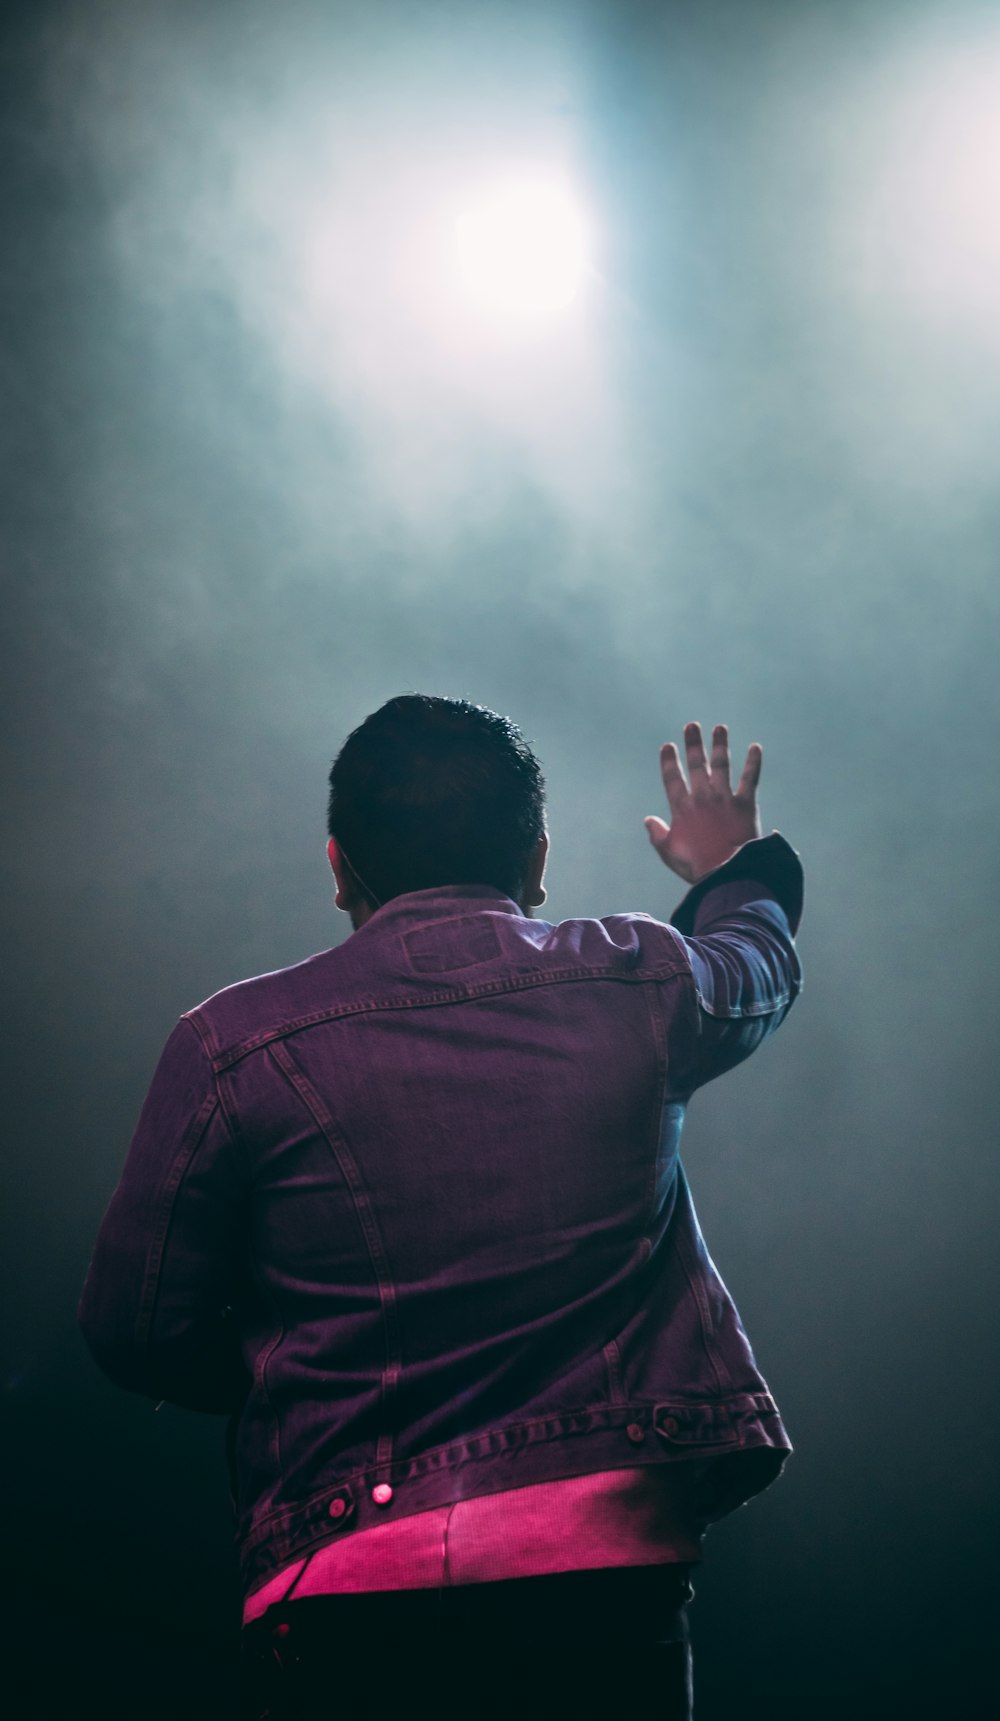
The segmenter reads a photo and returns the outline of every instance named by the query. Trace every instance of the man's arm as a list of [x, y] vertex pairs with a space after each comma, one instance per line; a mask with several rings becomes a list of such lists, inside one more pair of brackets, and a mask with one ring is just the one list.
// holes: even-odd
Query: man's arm
[[801, 986], [801, 970], [794, 944], [803, 905], [802, 870], [797, 855], [778, 833], [761, 839], [756, 793], [761, 767], [761, 748], [750, 747], [736, 793], [730, 788], [728, 738], [724, 725], [713, 730], [711, 770], [706, 760], [699, 724], [684, 728], [690, 788], [671, 743], [661, 749], [661, 769], [672, 817], [671, 825], [656, 817], [646, 819], [647, 830], [664, 863], [693, 885], [672, 918], [671, 925], [683, 936], [692, 978], [691, 1008], [678, 1016], [671, 1053], [671, 1089], [676, 1096], [685, 1095], [744, 1060], [782, 1022]]
[[107, 1375], [123, 1388], [196, 1409], [227, 1413], [238, 1407], [245, 1395], [246, 1381], [228, 1309], [236, 1293], [241, 1259], [245, 1186], [238, 1150], [219, 1100], [212, 1069], [193, 1024], [183, 1018], [171, 1034], [154, 1075], [117, 1189], [100, 1229], [79, 1310], [81, 1329], [96, 1360]]
[[801, 969], [794, 941], [802, 906], [802, 870], [796, 853], [778, 833], [746, 843], [728, 863], [714, 871], [683, 899], [670, 924], [683, 934], [692, 977], [692, 1008], [676, 1022], [677, 1038], [671, 1049], [671, 1085], [674, 1095], [686, 1095], [745, 1060], [780, 1025], [801, 988]]

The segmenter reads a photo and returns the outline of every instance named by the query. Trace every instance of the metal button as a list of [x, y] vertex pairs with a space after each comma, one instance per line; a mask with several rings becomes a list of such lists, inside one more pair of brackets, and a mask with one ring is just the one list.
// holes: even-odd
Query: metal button
[[641, 1443], [644, 1439], [644, 1430], [640, 1424], [633, 1422], [628, 1425], [625, 1431], [628, 1439], [635, 1444]]
[[341, 1497], [337, 1497], [330, 1502], [329, 1509], [329, 1513], [330, 1517], [335, 1519], [343, 1517], [347, 1510], [347, 1502]]
[[679, 1429], [679, 1424], [676, 1418], [672, 1417], [665, 1417], [660, 1424], [661, 1431], [668, 1436], [676, 1434]]
[[388, 1483], [383, 1483], [375, 1486], [372, 1492], [372, 1498], [375, 1503], [381, 1506], [387, 1505], [392, 1500], [393, 1494], [393, 1489]]

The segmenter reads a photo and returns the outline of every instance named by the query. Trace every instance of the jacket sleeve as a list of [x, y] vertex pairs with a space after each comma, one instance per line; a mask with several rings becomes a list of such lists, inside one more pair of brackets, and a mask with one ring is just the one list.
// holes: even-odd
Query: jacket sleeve
[[803, 903], [802, 868], [794, 849], [776, 832], [768, 837], [751, 841], [689, 891], [670, 921], [680, 935], [690, 973], [690, 987], [671, 1025], [668, 1046], [668, 1081], [671, 1098], [681, 1098], [745, 1060], [780, 1025], [801, 988], [802, 976], [794, 938], [800, 922]]
[[195, 1027], [183, 1017], [169, 1038], [153, 1078], [120, 1180], [100, 1229], [78, 1312], [84, 1337], [99, 1366], [117, 1385], [148, 1396], [205, 1411], [233, 1412], [244, 1398], [247, 1381], [237, 1344], [230, 1303], [236, 1299], [244, 1234], [245, 1186], [238, 1151], [218, 1097], [213, 1071]]

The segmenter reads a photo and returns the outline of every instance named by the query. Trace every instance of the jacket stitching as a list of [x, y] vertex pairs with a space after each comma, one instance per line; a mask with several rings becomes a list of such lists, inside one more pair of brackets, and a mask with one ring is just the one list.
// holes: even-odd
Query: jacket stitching
[[200, 1145], [218, 1103], [215, 1092], [207, 1096], [191, 1121], [161, 1189], [156, 1220], [149, 1248], [135, 1327], [136, 1347], [144, 1348], [148, 1345], [159, 1287], [160, 1271], [177, 1195], [186, 1173]]
[[381, 1383], [382, 1428], [377, 1441], [377, 1462], [380, 1468], [392, 1463], [392, 1414], [401, 1365], [401, 1355], [395, 1292], [378, 1223], [356, 1162], [344, 1136], [306, 1076], [296, 1064], [285, 1046], [275, 1043], [269, 1048], [271, 1056], [310, 1113], [332, 1152], [351, 1195], [378, 1288], [385, 1352]]
[[652, 1126], [655, 1133], [650, 1154], [648, 1180], [644, 1201], [647, 1239], [651, 1251], [650, 1237], [655, 1217], [656, 1195], [659, 1181], [660, 1153], [664, 1115], [667, 1104], [669, 1038], [662, 1013], [662, 997], [658, 994], [647, 997], [653, 1041], [657, 1060], [658, 1078], [657, 1104]]
[[[254, 1367], [254, 1380], [266, 1406], [271, 1425], [271, 1431], [268, 1443], [273, 1464], [280, 1474], [281, 1468], [281, 1433], [280, 1420], [272, 1398], [266, 1376], [267, 1367], [285, 1337], [287, 1328], [283, 1314], [263, 1275], [258, 1270], [253, 1274], [272, 1310], [277, 1329], [270, 1340], [262, 1346]], [[251, 1239], [248, 1250], [251, 1265], [256, 1269], [257, 1263]]]
[[[462, 1459], [474, 1445], [491, 1445], [500, 1437], [504, 1450], [533, 1442], [518, 1438], [556, 1423], [551, 1437], [559, 1439], [595, 1432], [607, 1432], [625, 1424], [631, 1414], [651, 1413], [661, 1403], [682, 1411], [710, 1410], [713, 1417], [778, 1419], [777, 1406], [769, 1393], [737, 1393], [721, 1399], [689, 1401], [683, 1400], [630, 1401], [600, 1410], [585, 1405], [553, 1415], [491, 1428], [394, 1461], [389, 1475], [399, 1482], [415, 1463], [430, 1471], [450, 1468], [449, 1459]], [[311, 1512], [339, 1491], [358, 1489], [372, 1477], [376, 1467], [370, 1465], [356, 1469], [310, 1494], [306, 1499], [276, 1507], [254, 1521], [243, 1543], [246, 1548], [256, 1545], [265, 1532], [279, 1531], [297, 1516]], [[713, 1443], [717, 1450], [731, 1451], [731, 1441]], [[707, 1457], [713, 1449], [712, 1440], [702, 1442]]]
[[682, 1227], [677, 1234], [677, 1255], [680, 1265], [689, 1285], [698, 1313], [703, 1349], [714, 1375], [719, 1393], [723, 1394], [725, 1390], [716, 1355], [716, 1346], [712, 1343], [713, 1325], [700, 1274], [692, 1270], [690, 1257], [691, 1239], [685, 1235]]
[[617, 1408], [626, 1402], [622, 1374], [622, 1364], [620, 1347], [616, 1338], [608, 1341], [603, 1348], [603, 1352], [607, 1369], [610, 1403]]
[[772, 1015], [786, 1008], [796, 995], [787, 991], [783, 992], [774, 999], [766, 1002], [744, 1006], [732, 1006], [725, 1008], [714, 1008], [704, 1001], [695, 981], [695, 989], [698, 996], [699, 1007], [708, 1015], [715, 1019], [733, 1020], [761, 1018]]
[[[626, 974], [609, 973], [604, 967], [575, 968], [490, 982], [473, 987], [453, 988], [413, 998], [394, 995], [381, 998], [355, 1000], [306, 1014], [262, 1031], [214, 1055], [212, 1064], [218, 1073], [263, 1046], [322, 1023], [364, 1013], [432, 1008], [549, 985], [600, 979], [622, 984], [656, 984], [690, 972], [685, 964]], [[189, 1011], [187, 1019], [197, 1013]]]

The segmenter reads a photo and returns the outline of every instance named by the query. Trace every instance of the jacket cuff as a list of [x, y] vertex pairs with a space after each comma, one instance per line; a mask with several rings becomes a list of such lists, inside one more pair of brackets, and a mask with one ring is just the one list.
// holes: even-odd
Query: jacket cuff
[[743, 845], [724, 863], [692, 886], [671, 917], [669, 924], [686, 937], [694, 934], [697, 914], [704, 898], [714, 889], [742, 880], [751, 880], [760, 885], [777, 900], [785, 914], [794, 938], [801, 920], [804, 892], [802, 867], [797, 853], [776, 830], [766, 837], [751, 840]]

